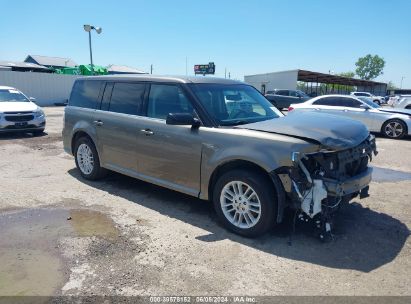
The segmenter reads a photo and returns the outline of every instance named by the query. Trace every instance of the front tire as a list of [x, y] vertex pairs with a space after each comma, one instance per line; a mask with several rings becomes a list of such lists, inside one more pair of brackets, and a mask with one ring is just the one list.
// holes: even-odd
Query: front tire
[[44, 134], [44, 129], [40, 129], [42, 130], [36, 130], [32, 132], [33, 136], [40, 136]]
[[243, 170], [233, 170], [224, 174], [218, 179], [213, 192], [213, 201], [216, 212], [223, 225], [229, 230], [237, 234], [247, 237], [257, 237], [264, 234], [274, 225], [277, 206], [276, 197], [273, 184], [267, 178], [256, 172]]
[[106, 175], [107, 170], [100, 166], [99, 157], [95, 146], [93, 142], [89, 138], [85, 137], [81, 137], [76, 141], [75, 145], [74, 154], [76, 166], [84, 178], [90, 180], [96, 180], [100, 179]]
[[383, 135], [389, 138], [396, 139], [400, 139], [404, 137], [407, 133], [407, 127], [405, 123], [401, 120], [397, 119], [393, 119], [385, 122], [382, 127], [382, 131]]

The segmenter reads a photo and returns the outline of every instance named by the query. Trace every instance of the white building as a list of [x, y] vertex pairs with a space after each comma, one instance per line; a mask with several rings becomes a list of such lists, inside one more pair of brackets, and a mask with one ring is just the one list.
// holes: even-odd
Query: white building
[[298, 70], [292, 70], [244, 76], [244, 81], [257, 89], [263, 93], [270, 90], [279, 89], [286, 89], [293, 90], [297, 89], [297, 82], [304, 82], [304, 91], [309, 94], [314, 93], [318, 95], [330, 93], [347, 93], [348, 88], [354, 88], [355, 90], [373, 93], [374, 95], [385, 96], [387, 89], [387, 84], [379, 82], [352, 78], [329, 74], [297, 69]]

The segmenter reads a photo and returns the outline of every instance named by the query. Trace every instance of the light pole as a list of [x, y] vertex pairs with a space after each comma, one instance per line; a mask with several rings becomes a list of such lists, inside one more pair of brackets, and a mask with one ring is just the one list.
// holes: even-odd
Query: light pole
[[96, 27], [92, 25], [84, 25], [84, 29], [89, 35], [89, 48], [90, 54], [91, 70], [91, 74], [94, 75], [93, 61], [92, 54], [91, 34], [91, 31], [94, 29], [99, 35], [102, 31], [102, 28], [100, 27]]
[[405, 77], [406, 76], [402, 76], [401, 80], [400, 89], [402, 89], [403, 80]]

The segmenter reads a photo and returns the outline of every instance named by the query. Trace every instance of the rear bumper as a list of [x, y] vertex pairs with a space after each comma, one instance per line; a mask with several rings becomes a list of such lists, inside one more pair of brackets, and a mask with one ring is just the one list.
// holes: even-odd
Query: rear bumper
[[329, 195], [336, 196], [342, 196], [352, 194], [362, 190], [363, 189], [368, 186], [372, 179], [372, 173], [373, 169], [370, 167], [368, 167], [367, 170], [351, 178], [341, 181], [330, 179], [324, 178], [323, 181]]

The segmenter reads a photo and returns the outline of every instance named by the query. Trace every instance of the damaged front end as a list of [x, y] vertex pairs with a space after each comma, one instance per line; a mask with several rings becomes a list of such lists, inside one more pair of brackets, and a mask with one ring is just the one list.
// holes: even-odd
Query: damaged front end
[[338, 151], [321, 150], [315, 153], [303, 154], [298, 152], [294, 152], [291, 157], [293, 163], [292, 167], [287, 168], [278, 174], [282, 182], [287, 195], [287, 200], [290, 207], [300, 213], [298, 216], [302, 221], [313, 221], [318, 232], [320, 239], [324, 240], [331, 237], [332, 221], [332, 216], [342, 205], [347, 203], [353, 198], [358, 196], [363, 199], [368, 196], [369, 184], [371, 180], [372, 168], [368, 167], [368, 163], [372, 160], [372, 156], [377, 154], [375, 139], [374, 135], [371, 135], [360, 144], [352, 148]]

